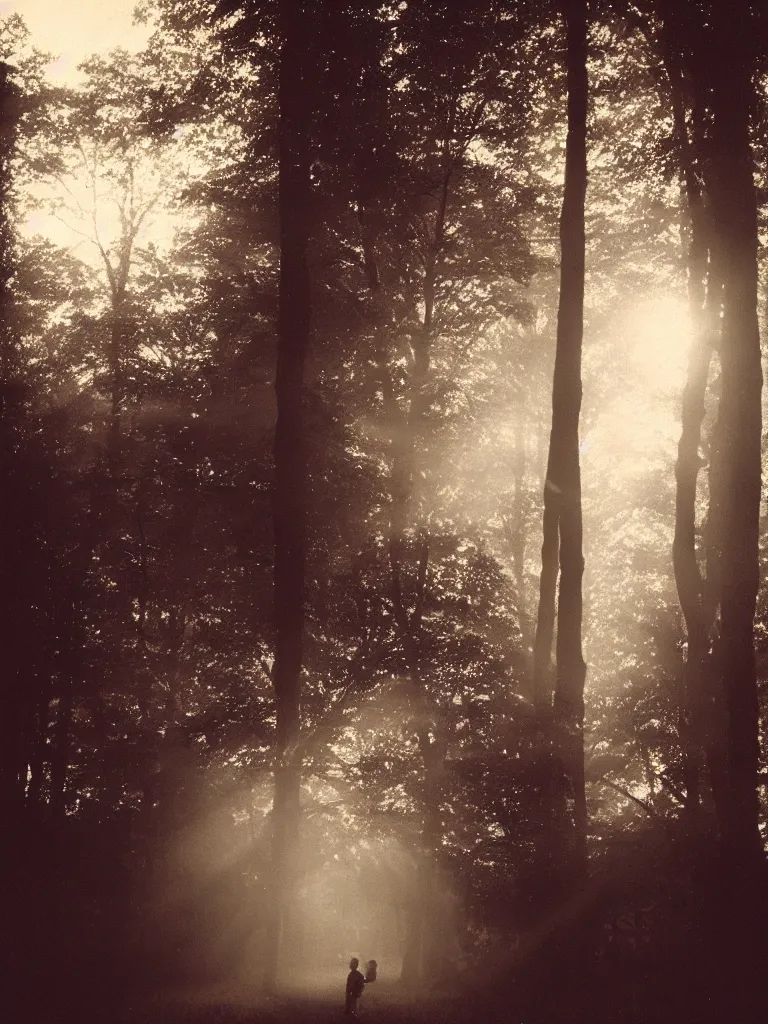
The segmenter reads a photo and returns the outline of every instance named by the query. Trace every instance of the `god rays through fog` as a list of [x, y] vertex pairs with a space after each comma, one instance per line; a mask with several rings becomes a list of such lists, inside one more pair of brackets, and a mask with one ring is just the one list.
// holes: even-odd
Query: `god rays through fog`
[[[761, 4], [720, 0], [621, 4], [314, 0], [141, 0], [132, 26], [127, 4], [6, 0], [0, 25], [0, 847], [7, 943], [0, 942], [0, 972], [21, 1024], [68, 1019], [166, 1024], [172, 1016], [298, 1024], [359, 1012], [375, 1024], [633, 1021], [762, 1024], [766, 1000], [764, 839], [767, 597], [757, 589], [767, 526], [762, 519], [759, 310], [767, 308], [758, 231], [764, 226], [768, 49]], [[708, 330], [693, 338], [688, 295], [705, 311]]]

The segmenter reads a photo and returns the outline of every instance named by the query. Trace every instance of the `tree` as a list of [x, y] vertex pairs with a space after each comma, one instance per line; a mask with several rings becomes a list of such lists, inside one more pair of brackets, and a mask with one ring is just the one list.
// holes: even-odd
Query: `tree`
[[759, 759], [759, 717], [754, 641], [754, 620], [759, 581], [759, 531], [761, 488], [761, 405], [762, 371], [757, 309], [758, 293], [758, 222], [750, 132], [750, 115], [754, 99], [749, 10], [735, 16], [723, 3], [717, 7], [712, 26], [725, 53], [729, 70], [722, 69], [712, 82], [712, 133], [713, 219], [723, 277], [723, 311], [720, 347], [722, 377], [720, 407], [722, 531], [719, 588], [720, 620], [720, 660], [728, 719], [726, 744], [728, 779], [724, 848], [734, 900], [731, 921], [735, 975], [747, 1006], [753, 1006], [757, 931], [756, 896], [761, 891], [760, 872], [765, 857], [758, 819], [757, 778]]
[[267, 929], [266, 985], [271, 989], [276, 982], [282, 935], [295, 878], [296, 847], [299, 842], [300, 800], [300, 766], [295, 758], [300, 732], [300, 705], [304, 619], [304, 586], [306, 547], [306, 463], [303, 409], [304, 397], [304, 370], [310, 335], [310, 286], [308, 256], [310, 216], [310, 98], [313, 94], [312, 53], [309, 45], [310, 11], [301, 0], [283, 0], [280, 11], [281, 44], [278, 93], [279, 107], [279, 184], [280, 260], [277, 371], [276, 375], [277, 415], [274, 446], [275, 618], [275, 651], [273, 672], [277, 720], [275, 759], [275, 786], [272, 819], [272, 866], [274, 893]]
[[181, 191], [183, 174], [170, 155], [166, 139], [154, 137], [141, 120], [147, 96], [151, 94], [152, 73], [159, 73], [147, 62], [117, 50], [108, 62], [96, 56], [82, 65], [88, 79], [80, 91], [65, 96], [56, 137], [61, 168], [56, 175], [57, 192], [52, 201], [54, 216], [92, 248], [105, 283], [106, 315], [105, 361], [109, 409], [108, 454], [111, 474], [115, 474], [130, 396], [135, 345], [131, 287], [143, 255], [141, 249], [152, 220], [159, 213], [166, 213], [172, 190]]
[[[2, 534], [3, 577], [8, 588], [11, 580], [19, 576], [18, 547], [11, 539], [15, 533], [12, 480], [17, 471], [16, 460], [19, 404], [16, 350], [9, 285], [13, 272], [13, 237], [10, 223], [11, 167], [16, 137], [17, 97], [9, 76], [10, 68], [4, 61], [0, 66], [0, 94], [2, 133], [0, 141], [0, 428], [2, 435]], [[18, 756], [22, 726], [19, 709], [20, 683], [18, 676], [21, 665], [17, 650], [18, 610], [11, 591], [5, 595], [10, 606], [5, 609], [4, 624], [8, 631], [3, 644], [7, 666], [3, 682], [3, 762], [0, 771], [0, 803], [5, 821], [11, 823], [17, 818], [21, 780], [21, 767]]]
[[552, 405], [553, 413], [544, 497], [542, 565], [534, 660], [536, 705], [547, 713], [550, 706], [550, 663], [555, 622], [555, 597], [558, 581], [556, 671], [553, 712], [557, 747], [573, 808], [573, 869], [578, 878], [586, 870], [586, 836], [587, 822], [583, 756], [584, 688], [586, 669], [581, 649], [583, 556], [580, 467], [579, 462], [579, 418], [582, 393], [581, 382], [585, 249], [584, 211], [587, 180], [586, 147], [588, 83], [587, 78], [587, 18], [585, 5], [576, 0], [563, 6], [567, 43], [568, 121], [564, 196], [560, 224], [561, 250], [561, 279]]
[[34, 525], [28, 514], [37, 505], [36, 497], [25, 478], [25, 459], [30, 459], [29, 478], [34, 480], [39, 452], [27, 426], [28, 393], [21, 353], [15, 278], [18, 271], [16, 220], [18, 205], [17, 181], [21, 149], [36, 124], [35, 101], [42, 95], [42, 55], [30, 46], [27, 32], [17, 15], [3, 20], [0, 30], [0, 492], [0, 575], [4, 581], [2, 611], [0, 615], [5, 668], [0, 689], [2, 728], [2, 754], [0, 758], [0, 803], [4, 824], [4, 838], [12, 837], [23, 816], [25, 778], [30, 750], [38, 741], [35, 719], [41, 698], [28, 653], [34, 632], [24, 613], [24, 556], [34, 550]]
[[721, 411], [723, 492], [720, 599], [722, 663], [728, 713], [728, 753], [729, 793], [725, 843], [735, 870], [743, 870], [760, 856], [756, 790], [758, 759], [757, 693], [754, 654], [754, 614], [759, 581], [758, 536], [761, 483], [761, 400], [762, 376], [757, 307], [757, 208], [750, 137], [750, 116], [753, 98], [749, 10], [734, 18], [724, 4], [719, 5], [712, 25], [735, 73], [718, 73], [712, 85], [712, 138], [713, 218], [723, 275], [723, 313], [721, 347], [722, 384]]

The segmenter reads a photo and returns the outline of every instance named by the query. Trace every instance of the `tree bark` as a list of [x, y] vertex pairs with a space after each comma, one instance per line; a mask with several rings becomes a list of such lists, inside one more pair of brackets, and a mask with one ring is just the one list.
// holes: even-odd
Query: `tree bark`
[[526, 481], [527, 461], [527, 451], [525, 427], [521, 402], [514, 429], [514, 488], [513, 523], [510, 533], [511, 551], [517, 595], [518, 620], [524, 654], [529, 676], [532, 645], [533, 638], [531, 617], [528, 609], [525, 565], [527, 541], [527, 485]]
[[304, 0], [283, 0], [280, 11], [282, 35], [279, 74], [279, 180], [280, 264], [276, 390], [277, 416], [274, 445], [274, 533], [275, 555], [274, 586], [275, 656], [273, 670], [276, 710], [275, 778], [272, 817], [272, 896], [266, 928], [266, 961], [264, 979], [267, 988], [274, 988], [278, 980], [282, 932], [295, 880], [300, 811], [300, 769], [294, 756], [300, 733], [300, 700], [304, 626], [304, 590], [306, 539], [306, 459], [303, 414], [304, 370], [310, 335], [311, 296], [308, 261], [310, 198], [310, 147], [312, 86], [310, 81], [309, 6]]
[[552, 406], [552, 424], [544, 497], [544, 538], [534, 668], [538, 702], [548, 710], [547, 683], [550, 672], [555, 596], [558, 575], [556, 665], [553, 712], [556, 742], [573, 807], [573, 871], [580, 876], [586, 868], [586, 830], [587, 824], [583, 742], [585, 665], [581, 645], [583, 572], [581, 490], [578, 432], [582, 393], [581, 376], [585, 258], [585, 203], [587, 180], [586, 143], [588, 92], [587, 61], [587, 21], [585, 0], [568, 0], [563, 7], [567, 40], [568, 125], [564, 196], [560, 222], [561, 256], [560, 292]]
[[666, 38], [664, 61], [671, 89], [672, 107], [684, 199], [683, 220], [688, 230], [687, 277], [688, 300], [693, 336], [682, 402], [681, 432], [675, 469], [676, 485], [675, 527], [672, 551], [673, 565], [678, 596], [686, 627], [687, 648], [683, 672], [679, 728], [683, 752], [683, 772], [687, 814], [691, 822], [698, 822], [701, 803], [702, 770], [704, 766], [701, 712], [709, 666], [710, 636], [713, 620], [704, 597], [705, 584], [699, 565], [696, 548], [696, 496], [701, 459], [702, 429], [705, 413], [705, 400], [714, 339], [706, 310], [714, 288], [709, 234], [700, 180], [696, 165], [701, 147], [691, 143], [687, 121], [684, 76], [676, 47]]
[[111, 390], [110, 401], [109, 439], [108, 445], [110, 468], [114, 473], [116, 467], [116, 461], [119, 455], [124, 388], [122, 369], [123, 361], [123, 335], [124, 331], [123, 316], [124, 295], [113, 294], [109, 331], [110, 330], [108, 357]]
[[764, 852], [759, 827], [758, 777], [759, 755], [759, 709], [754, 644], [754, 620], [759, 580], [759, 528], [761, 487], [762, 375], [758, 312], [758, 213], [750, 135], [751, 107], [755, 101], [752, 9], [746, 4], [736, 9], [721, 0], [712, 10], [710, 52], [717, 50], [718, 63], [707, 79], [711, 97], [711, 188], [714, 234], [722, 269], [721, 387], [718, 421], [718, 467], [720, 548], [717, 578], [720, 615], [719, 666], [726, 709], [726, 771], [723, 858], [724, 875], [719, 896], [719, 929], [723, 942], [724, 992], [732, 1018], [747, 1021], [763, 1020], [764, 1007], [757, 1005], [763, 950], [765, 905]]
[[763, 853], [758, 824], [757, 778], [759, 751], [759, 721], [753, 627], [759, 578], [759, 520], [761, 488], [762, 373], [757, 305], [758, 293], [758, 217], [750, 137], [750, 108], [754, 93], [750, 72], [747, 12], [738, 13], [718, 8], [718, 44], [725, 52], [713, 90], [713, 206], [714, 228], [722, 254], [723, 282], [723, 310], [721, 348], [722, 538], [720, 574], [721, 663], [728, 716], [728, 807], [726, 825], [726, 850], [737, 871], [754, 865]]
[[415, 988], [420, 985], [424, 971], [424, 944], [427, 913], [427, 891], [431, 886], [432, 864], [422, 853], [417, 853], [417, 857], [408, 905], [406, 909], [406, 928], [400, 980], [408, 988]]
[[4, 416], [19, 358], [18, 341], [11, 320], [12, 295], [10, 286], [14, 271], [13, 234], [9, 216], [9, 206], [12, 184], [12, 163], [16, 148], [19, 111], [18, 92], [9, 79], [10, 66], [0, 60], [0, 415]]
[[553, 493], [550, 472], [552, 468], [550, 455], [544, 489], [543, 536], [541, 551], [541, 568], [539, 584], [539, 597], [534, 645], [533, 687], [535, 708], [543, 725], [551, 716], [553, 692], [552, 654], [555, 627], [560, 548], [558, 496]]
[[19, 354], [17, 333], [14, 328], [11, 283], [14, 274], [13, 233], [9, 216], [9, 205], [12, 182], [12, 161], [15, 152], [19, 112], [17, 91], [9, 79], [10, 66], [0, 60], [0, 576], [3, 596], [0, 614], [0, 649], [2, 653], [2, 671], [0, 675], [0, 842], [5, 836], [11, 841], [23, 806], [28, 737], [24, 730], [24, 694], [22, 638], [27, 634], [22, 625], [24, 613], [19, 596], [19, 584], [25, 570], [18, 541], [19, 515], [16, 497], [23, 468], [20, 464], [23, 408], [21, 383], [19, 379]]

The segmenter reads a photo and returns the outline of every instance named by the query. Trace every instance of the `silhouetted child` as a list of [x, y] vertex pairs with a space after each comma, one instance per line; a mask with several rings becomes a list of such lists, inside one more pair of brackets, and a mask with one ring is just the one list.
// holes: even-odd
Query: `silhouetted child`
[[357, 1003], [364, 989], [365, 979], [363, 975], [359, 970], [359, 960], [356, 958], [352, 958], [349, 963], [350, 971], [347, 978], [346, 987], [345, 1013], [356, 1016]]

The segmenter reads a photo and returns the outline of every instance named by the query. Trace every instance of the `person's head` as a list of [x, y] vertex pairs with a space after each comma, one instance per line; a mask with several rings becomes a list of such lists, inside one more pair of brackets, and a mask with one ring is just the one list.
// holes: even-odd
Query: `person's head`
[[359, 962], [358, 958], [352, 957], [349, 963], [350, 970], [355, 970], [359, 967]]

